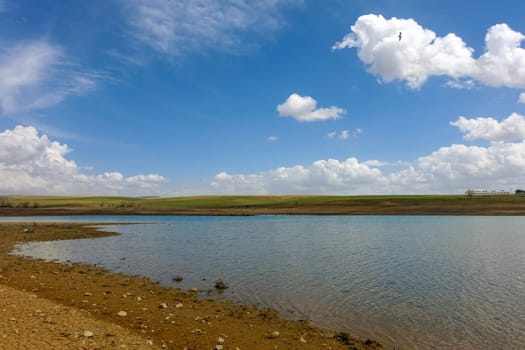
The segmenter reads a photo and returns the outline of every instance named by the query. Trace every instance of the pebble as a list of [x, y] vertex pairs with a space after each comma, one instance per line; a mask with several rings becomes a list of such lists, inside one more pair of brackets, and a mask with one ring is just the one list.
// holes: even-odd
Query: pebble
[[90, 331], [86, 330], [85, 332], [84, 330], [83, 336], [87, 338], [92, 338], [94, 335], [94, 333]]
[[218, 344], [216, 345], [215, 346], [215, 350], [223, 350], [223, 345]]
[[168, 307], [167, 303], [161, 303], [159, 306], [159, 308], [164, 309], [168, 308]]
[[224, 343], [225, 339], [221, 337], [218, 337], [218, 341], [217, 339], [218, 343]]
[[228, 287], [225, 282], [221, 279], [219, 279], [215, 281], [215, 283], [214, 287], [219, 290], [223, 290], [228, 288]]
[[200, 329], [196, 329], [192, 330], [192, 333], [194, 333], [199, 335], [203, 333], [204, 332]]
[[305, 343], [306, 345], [307, 342], [303, 336], [301, 336], [299, 340], [300, 340], [301, 343]]
[[125, 311], [119, 311], [118, 314], [118, 316], [123, 317], [127, 316], [127, 312]]
[[174, 306], [178, 309], [183, 308], [183, 304], [182, 303], [178, 303]]
[[281, 334], [277, 331], [275, 331], [271, 333], [270, 338], [274, 339], [279, 337], [280, 335]]
[[92, 293], [90, 292], [86, 292], [85, 291], [84, 296], [92, 296]]

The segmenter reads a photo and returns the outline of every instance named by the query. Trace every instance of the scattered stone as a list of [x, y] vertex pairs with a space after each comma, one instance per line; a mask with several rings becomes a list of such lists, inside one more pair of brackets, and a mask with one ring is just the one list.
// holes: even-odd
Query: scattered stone
[[223, 350], [223, 346], [224, 345], [219, 344], [215, 345], [215, 346], [214, 350]]
[[94, 333], [90, 331], [86, 330], [85, 332], [84, 330], [83, 336], [87, 338], [92, 338], [94, 335]]
[[215, 289], [222, 290], [224, 290], [228, 288], [228, 287], [225, 282], [221, 279], [219, 279], [215, 281], [215, 286], [214, 284]]
[[269, 336], [270, 339], [274, 339], [279, 338], [280, 334], [278, 331], [273, 331], [275, 332], [272, 332]]
[[199, 292], [199, 289], [197, 288], [191, 288], [190, 291], [193, 292], [197, 292], [195, 293]]
[[92, 293], [90, 292], [86, 292], [85, 291], [84, 296], [92, 296]]
[[123, 317], [127, 316], [127, 312], [125, 311], [119, 311], [117, 315], [121, 317]]
[[217, 343], [222, 343], [220, 344], [224, 343], [225, 339], [221, 337], [218, 337], [217, 341], [219, 342]]
[[195, 329], [191, 331], [193, 332], [192, 333], [199, 335], [203, 334], [203, 331], [200, 329]]
[[183, 308], [183, 304], [181, 303], [177, 303], [175, 306], [175, 308], [179, 309]]
[[306, 344], [307, 342], [303, 336], [301, 336], [299, 340], [300, 342]]
[[168, 307], [167, 303], [162, 303], [158, 306], [160, 309], [164, 309], [168, 308]]
[[179, 275], [176, 276], [172, 278], [174, 279], [171, 279], [175, 282], [181, 282], [183, 279], [183, 277]]
[[143, 298], [138, 296], [137, 298], [136, 296], [136, 300], [138, 301], [142, 301], [143, 299]]

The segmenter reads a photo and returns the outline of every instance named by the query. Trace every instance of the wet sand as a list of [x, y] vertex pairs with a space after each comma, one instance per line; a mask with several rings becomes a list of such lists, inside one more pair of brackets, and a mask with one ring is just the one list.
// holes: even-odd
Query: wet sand
[[372, 340], [358, 340], [346, 335], [312, 327], [307, 321], [292, 321], [281, 318], [275, 310], [236, 305], [226, 302], [205, 300], [206, 293], [164, 287], [146, 278], [113, 273], [95, 266], [73, 263], [60, 263], [9, 255], [17, 242], [41, 241], [103, 237], [115, 233], [101, 232], [87, 225], [64, 223], [1, 223], [0, 228], [0, 307], [2, 314], [0, 321], [0, 349], [69, 349], [73, 348], [100, 349], [126, 348], [131, 349], [153, 348], [178, 349], [382, 349], [381, 345]]

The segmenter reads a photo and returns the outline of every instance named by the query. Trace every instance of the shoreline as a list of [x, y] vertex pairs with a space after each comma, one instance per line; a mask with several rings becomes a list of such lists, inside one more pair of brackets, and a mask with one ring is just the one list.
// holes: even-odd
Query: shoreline
[[[95, 223], [18, 223], [0, 223], [0, 290], [11, 288], [80, 312], [98, 322], [105, 322], [119, 326], [144, 340], [144, 344], [153, 344], [165, 349], [270, 349], [383, 349], [379, 343], [369, 340], [358, 340], [346, 334], [338, 334], [312, 326], [306, 321], [291, 321], [280, 317], [274, 309], [260, 309], [246, 305], [234, 305], [230, 302], [204, 300], [198, 297], [198, 292], [165, 287], [144, 277], [130, 276], [111, 272], [96, 266], [77, 263], [59, 263], [19, 256], [10, 254], [17, 243], [71, 239], [98, 238], [117, 234], [112, 232], [100, 231], [94, 227]], [[127, 316], [119, 316], [119, 311], [125, 311]], [[55, 330], [60, 338], [60, 326]], [[70, 338], [63, 336], [65, 345]], [[15, 304], [21, 300], [8, 301]], [[101, 337], [95, 336], [91, 341]]]

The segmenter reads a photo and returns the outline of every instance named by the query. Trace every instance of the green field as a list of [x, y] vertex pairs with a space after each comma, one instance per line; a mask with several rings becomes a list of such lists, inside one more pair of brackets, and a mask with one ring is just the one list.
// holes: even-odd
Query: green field
[[[416, 202], [436, 201], [446, 203], [465, 200], [466, 196], [450, 195], [414, 195], [410, 196], [394, 195], [362, 196], [291, 196], [201, 196], [179, 197], [123, 197], [101, 196], [4, 196], [11, 205], [15, 207], [62, 208], [111, 208], [124, 207], [147, 208], [235, 208], [258, 207], [281, 207], [300, 206], [346, 204], [385, 201], [390, 200]], [[508, 200], [512, 201], [514, 197], [508, 196]]]
[[122, 197], [100, 196], [0, 196], [0, 215], [17, 215], [78, 214], [184, 214], [207, 215], [246, 215], [269, 214], [362, 214], [397, 215], [525, 215], [525, 197], [513, 195], [503, 196], [471, 197], [463, 195], [387, 195], [365, 196], [204, 196], [182, 197]]

